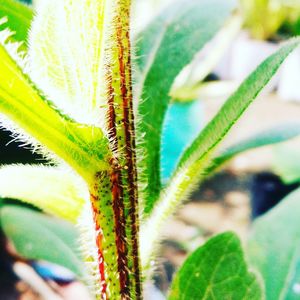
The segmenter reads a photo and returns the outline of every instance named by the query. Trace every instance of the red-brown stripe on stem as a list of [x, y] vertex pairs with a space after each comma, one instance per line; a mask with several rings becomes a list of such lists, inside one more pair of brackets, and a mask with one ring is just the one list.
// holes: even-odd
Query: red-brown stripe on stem
[[[135, 164], [136, 159], [135, 148], [135, 141], [134, 134], [135, 130], [134, 125], [133, 107], [131, 63], [131, 49], [129, 33], [129, 25], [126, 33], [127, 51], [127, 64], [124, 60], [124, 49], [122, 31], [123, 29], [121, 19], [118, 17], [118, 28], [117, 33], [118, 47], [120, 52], [119, 55], [120, 80], [122, 97], [124, 128], [126, 147], [126, 163], [128, 179], [128, 185], [130, 205], [129, 217], [131, 222], [132, 248], [133, 264], [134, 270], [133, 270], [136, 286], [136, 296], [141, 295], [141, 285], [140, 270], [139, 253], [138, 234], [139, 230], [138, 209], [137, 178], [137, 174]], [[129, 9], [128, 11], [128, 21], [129, 19]], [[126, 76], [126, 71], [128, 72], [128, 76]]]
[[[98, 258], [98, 268], [100, 276], [100, 284], [99, 282], [101, 296], [100, 294], [101, 299], [108, 299], [107, 290], [107, 284], [105, 280], [105, 268], [104, 261], [102, 239], [103, 241], [103, 234], [101, 230], [99, 222], [98, 223], [99, 209], [97, 208], [97, 204], [99, 201], [99, 197], [93, 194], [90, 194], [91, 201], [94, 221], [96, 233], [96, 243], [98, 255], [97, 260]], [[97, 187], [95, 187], [95, 190], [97, 190]]]
[[[127, 258], [128, 252], [126, 241], [126, 226], [125, 209], [123, 201], [124, 195], [122, 183], [122, 179], [121, 168], [116, 158], [112, 158], [110, 162], [112, 169], [111, 177], [113, 205], [115, 225], [116, 241], [118, 256], [117, 260], [118, 264], [118, 269], [120, 280], [121, 297], [126, 299], [130, 299], [129, 283], [128, 260]], [[111, 84], [109, 87], [108, 112], [108, 117], [109, 135], [112, 145], [114, 152], [118, 152], [118, 144], [116, 124], [116, 114], [114, 104], [114, 90]], [[108, 82], [113, 82], [110, 73], [108, 69]]]

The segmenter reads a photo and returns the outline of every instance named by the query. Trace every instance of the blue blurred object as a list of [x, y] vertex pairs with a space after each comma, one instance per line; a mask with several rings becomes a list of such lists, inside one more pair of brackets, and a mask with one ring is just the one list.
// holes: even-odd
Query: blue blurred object
[[269, 172], [262, 172], [254, 175], [251, 185], [251, 198], [252, 218], [254, 219], [262, 215], [267, 212], [274, 207], [283, 199], [290, 193], [299, 187], [299, 182], [291, 184], [285, 184], [281, 179], [281, 178], [274, 174]]
[[44, 261], [35, 261], [31, 263], [31, 264], [34, 269], [43, 279], [47, 280], [51, 280], [55, 281], [59, 283], [69, 283], [75, 281], [76, 279], [75, 275], [72, 272], [65, 268], [61, 266]]
[[203, 105], [201, 101], [191, 101], [193, 102], [177, 103], [172, 103], [169, 108], [166, 117], [163, 132], [162, 142], [161, 163], [162, 169], [161, 174], [163, 183], [167, 182], [175, 168], [179, 160], [181, 155], [186, 148], [194, 139], [199, 133], [203, 127], [203, 123], [204, 119], [203, 114]]

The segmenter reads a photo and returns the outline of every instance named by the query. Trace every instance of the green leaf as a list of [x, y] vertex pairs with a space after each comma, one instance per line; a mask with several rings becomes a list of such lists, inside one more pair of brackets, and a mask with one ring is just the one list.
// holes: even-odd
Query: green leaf
[[300, 200], [300, 188], [289, 195], [279, 204], [269, 212], [255, 221], [253, 225], [252, 232], [248, 245], [247, 251], [250, 261], [254, 267], [258, 269], [262, 275], [264, 279], [267, 299], [290, 300], [299, 299], [300, 295], [299, 291], [300, 279]]
[[260, 285], [254, 274], [249, 271], [245, 260], [240, 241], [234, 233], [224, 233], [212, 238], [203, 246], [198, 249], [189, 256], [175, 276], [171, 289], [169, 300], [183, 300], [200, 299], [204, 300], [217, 299], [246, 300], [260, 300], [264, 298]]
[[285, 59], [299, 44], [299, 40], [295, 39], [281, 47], [279, 50], [269, 57], [243, 82], [237, 90], [226, 102], [214, 118], [209, 123], [182, 156], [177, 169], [166, 188], [162, 191], [161, 196], [151, 215], [142, 227], [141, 241], [142, 255], [142, 261], [147, 266], [153, 250], [153, 243], [158, 240], [159, 232], [164, 220], [174, 213], [179, 205], [184, 201], [195, 186], [197, 186], [205, 174], [205, 170], [210, 167], [213, 160], [213, 156], [218, 146], [233, 126], [276, 72]]
[[295, 143], [279, 145], [273, 150], [272, 168], [277, 175], [287, 184], [295, 183], [300, 181], [300, 155], [298, 147], [299, 143], [298, 141]]
[[[197, 56], [180, 74], [177, 78], [171, 89], [170, 94], [174, 101], [184, 102], [202, 98], [201, 95], [205, 90], [210, 89], [216, 93], [220, 93], [222, 85], [224, 85], [224, 82], [217, 81], [218, 86], [212, 87], [213, 81], [203, 82], [204, 79], [211, 73], [228, 50], [233, 41], [240, 31], [243, 24], [243, 17], [239, 14], [233, 14], [222, 28], [216, 35], [213, 42], [209, 47], [205, 56], [201, 58]], [[215, 95], [212, 91], [211, 96]]]
[[79, 245], [77, 244], [78, 234], [72, 225], [61, 220], [52, 218], [34, 210], [16, 205], [5, 205], [0, 208], [0, 224], [5, 234], [13, 243], [18, 253], [26, 259], [43, 260], [58, 264], [67, 268], [75, 273], [79, 278], [83, 277], [85, 272], [83, 263], [79, 253]]
[[214, 158], [210, 167], [206, 169], [206, 172], [209, 173], [213, 172], [218, 167], [234, 157], [235, 156], [243, 152], [253, 149], [286, 141], [290, 139], [294, 138], [300, 135], [300, 123], [292, 123], [288, 124], [284, 124], [265, 130], [247, 138], [239, 143], [235, 144], [224, 150], [220, 154]]
[[33, 12], [31, 8], [27, 5], [21, 3], [17, 1], [9, 0], [1, 0], [0, 5], [0, 19], [7, 16], [8, 22], [0, 26], [0, 31], [7, 27], [16, 33], [13, 36], [13, 40], [20, 42], [26, 41], [30, 26], [33, 16]]
[[169, 93], [175, 78], [184, 67], [191, 62], [195, 55], [214, 35], [222, 26], [232, 10], [234, 6], [232, 0], [191, 0], [189, 1], [178, 1], [173, 3], [142, 32], [137, 38], [138, 42], [135, 46], [137, 50], [137, 67], [138, 71], [136, 76], [139, 80], [137, 84], [137, 98], [141, 99], [138, 110], [140, 122], [138, 128], [138, 135], [142, 142], [141, 145], [145, 153], [145, 157], [140, 163], [140, 169], [145, 172], [142, 176], [148, 184], [147, 188], [145, 192], [145, 212], [150, 213], [161, 187], [160, 176], [160, 148], [162, 127], [167, 108], [170, 101]]
[[99, 125], [99, 118], [101, 123], [105, 123], [106, 111], [106, 80], [104, 52], [108, 44], [111, 32], [107, 35], [106, 31], [112, 17], [105, 11], [114, 8], [116, 1], [100, 0], [79, 1], [59, 0], [51, 1], [41, 1], [37, 6], [36, 15], [32, 24], [29, 41], [29, 54], [30, 74], [32, 79], [43, 92], [52, 99], [59, 108], [78, 122], [91, 125]]
[[183, 155], [179, 164], [178, 169], [185, 167], [190, 166], [194, 163], [199, 163], [215, 149], [218, 144], [222, 141], [231, 128], [237, 121], [273, 76], [285, 59], [299, 44], [299, 40], [295, 40], [288, 43], [282, 47], [276, 52], [265, 60], [240, 86], [237, 90], [226, 102], [215, 117], [211, 121]]
[[[70, 164], [75, 170], [88, 180], [93, 180], [88, 176], [93, 176], [92, 171], [96, 172], [102, 169], [106, 169], [106, 156], [108, 152], [108, 148], [106, 144], [106, 140], [100, 128], [78, 124], [62, 115], [58, 111], [54, 109], [52, 104], [44, 99], [33, 85], [14, 60], [9, 55], [4, 47], [0, 45], [0, 112], [4, 114], [14, 122], [17, 126], [17, 133], [21, 133], [20, 139], [27, 143], [31, 143], [35, 144], [36, 140], [43, 145]], [[3, 126], [14, 129], [14, 127], [4, 121]], [[30, 135], [35, 139], [34, 142], [27, 137], [24, 132]], [[23, 130], [18, 130], [19, 126]]]
[[20, 165], [9, 165], [0, 168], [0, 197], [14, 199], [30, 204], [46, 212], [62, 218], [71, 222], [76, 223], [85, 203], [88, 203], [89, 197], [88, 189], [79, 177], [69, 171], [64, 171], [63, 168], [42, 166]]

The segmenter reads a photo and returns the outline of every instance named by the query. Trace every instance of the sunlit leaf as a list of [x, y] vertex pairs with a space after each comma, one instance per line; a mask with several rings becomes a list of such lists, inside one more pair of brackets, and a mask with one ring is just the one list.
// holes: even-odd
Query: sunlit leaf
[[89, 198], [89, 196], [87, 188], [77, 175], [71, 174], [71, 171], [65, 171], [61, 168], [41, 166], [21, 165], [8, 165], [0, 168], [0, 198], [9, 198], [19, 200], [37, 207], [46, 212], [70, 221], [76, 223], [84, 204]]
[[[13, 36], [13, 40], [20, 42], [26, 41], [27, 39], [28, 33], [33, 16], [33, 12], [30, 7], [17, 1], [11, 0], [0, 0], [0, 18], [7, 18], [7, 23], [0, 26], [0, 31], [7, 27], [16, 33]], [[26, 42], [24, 45], [26, 46]]]
[[[14, 131], [14, 123], [17, 125], [16, 131], [17, 139], [21, 140], [26, 144], [33, 144], [39, 148], [40, 146], [35, 142], [37, 141], [42, 144], [74, 167], [81, 175], [86, 176], [86, 170], [103, 170], [105, 157], [107, 153], [106, 139], [103, 136], [102, 131], [98, 128], [80, 125], [63, 116], [48, 102], [43, 98], [14, 60], [9, 55], [4, 47], [0, 45], [0, 112], [4, 114], [14, 122], [13, 124], [3, 121], [3, 126]], [[97, 153], [94, 153], [95, 149], [94, 144], [98, 144]], [[31, 135], [35, 140], [30, 139], [27, 134]], [[18, 130], [19, 126], [23, 130]]]
[[105, 90], [104, 57], [103, 53], [105, 49], [104, 37], [104, 14], [113, 1], [100, 0], [84, 1], [58, 0], [38, 1], [37, 14], [33, 22], [30, 35], [29, 60], [32, 79], [56, 104], [60, 108], [79, 122], [94, 125], [105, 121]]

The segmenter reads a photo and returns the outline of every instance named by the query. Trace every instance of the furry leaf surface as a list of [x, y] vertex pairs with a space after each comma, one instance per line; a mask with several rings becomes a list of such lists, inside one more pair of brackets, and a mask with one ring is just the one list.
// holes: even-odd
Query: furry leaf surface
[[[91, 170], [107, 169], [105, 161], [108, 150], [106, 143], [106, 139], [103, 135], [101, 129], [78, 124], [60, 114], [51, 104], [43, 98], [14, 60], [9, 55], [4, 47], [0, 44], [0, 112], [4, 114], [12, 120], [14, 124], [7, 123], [7, 120], [3, 120], [3, 126], [13, 130], [16, 129], [16, 139], [22, 140], [26, 144], [33, 144], [39, 149], [40, 145], [35, 142], [37, 141], [46, 147], [68, 163], [79, 173], [88, 180]], [[26, 134], [32, 136], [35, 140], [31, 140]], [[94, 147], [97, 143], [98, 147]]]
[[203, 300], [218, 299], [247, 300], [260, 300], [264, 299], [263, 293], [258, 281], [253, 273], [249, 271], [244, 256], [241, 244], [238, 237], [234, 233], [228, 232], [216, 236], [212, 238], [205, 244], [190, 255], [176, 274], [172, 285], [169, 300], [182, 300], [199, 299]]
[[215, 34], [221, 27], [229, 16], [234, 6], [234, 1], [228, 0], [206, 0], [202, 1], [194, 0], [188, 1], [178, 1], [173, 3], [144, 30], [137, 38], [138, 42], [135, 46], [137, 50], [137, 75], [136, 98], [139, 100], [138, 113], [139, 122], [138, 127], [138, 137], [141, 142], [141, 151], [145, 156], [139, 163], [139, 168], [141, 173], [140, 180], [144, 180], [147, 186], [144, 192], [144, 200], [145, 213], [149, 214], [152, 210], [159, 193], [161, 187], [160, 174], [160, 154], [161, 136], [164, 119], [170, 99], [169, 92], [176, 77], [185, 65], [191, 62], [195, 55]]
[[62, 168], [54, 167], [27, 165], [8, 165], [0, 168], [0, 198], [9, 198], [19, 200], [37, 207], [45, 212], [75, 223], [77, 220], [84, 205], [88, 201], [89, 197], [88, 189], [79, 177], [69, 172]]
[[276, 52], [267, 58], [240, 86], [237, 90], [225, 103], [220, 110], [204, 129], [191, 145], [184, 153], [172, 178], [166, 188], [162, 191], [160, 199], [149, 218], [142, 228], [141, 240], [142, 250], [142, 260], [145, 265], [149, 264], [150, 255], [153, 250], [152, 246], [158, 239], [160, 229], [163, 221], [175, 212], [179, 205], [186, 199], [193, 189], [202, 179], [205, 174], [205, 170], [210, 166], [215, 152], [218, 146], [232, 127], [238, 120], [247, 108], [250, 105], [276, 72], [285, 59], [299, 44], [299, 39], [295, 39], [284, 45]]
[[37, 9], [37, 14], [32, 24], [29, 42], [29, 63], [30, 73], [33, 80], [46, 95], [52, 99], [59, 108], [80, 123], [96, 125], [98, 126], [105, 121], [106, 104], [105, 97], [104, 55], [106, 35], [109, 36], [108, 28], [104, 26], [105, 21], [110, 19], [110, 9], [114, 1], [98, 0], [84, 1], [62, 0], [47, 0], [38, 2]]

